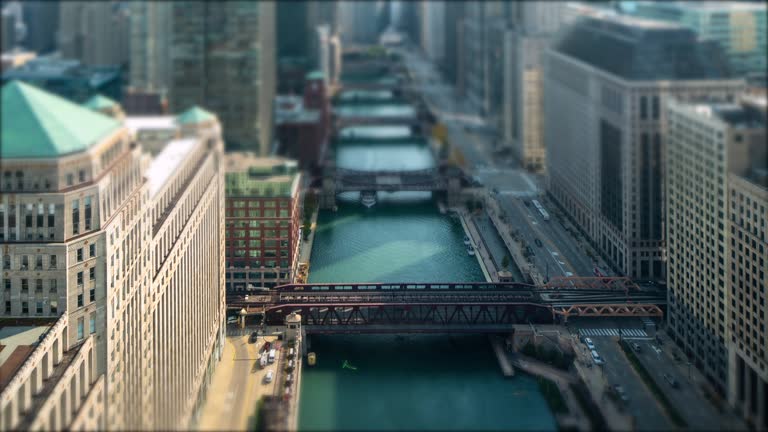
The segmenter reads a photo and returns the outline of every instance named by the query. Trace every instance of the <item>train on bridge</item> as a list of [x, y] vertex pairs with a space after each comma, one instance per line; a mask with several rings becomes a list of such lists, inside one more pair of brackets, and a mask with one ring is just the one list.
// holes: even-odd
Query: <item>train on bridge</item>
[[285, 284], [259, 296], [228, 298], [228, 306], [232, 311], [263, 317], [265, 325], [281, 325], [288, 314], [295, 312], [300, 314], [307, 332], [498, 332], [509, 330], [514, 324], [565, 322], [570, 316], [653, 317], [662, 318], [666, 304], [666, 292], [660, 289], [642, 289], [626, 278], [558, 278], [543, 286], [518, 283], [369, 283], [319, 284]]

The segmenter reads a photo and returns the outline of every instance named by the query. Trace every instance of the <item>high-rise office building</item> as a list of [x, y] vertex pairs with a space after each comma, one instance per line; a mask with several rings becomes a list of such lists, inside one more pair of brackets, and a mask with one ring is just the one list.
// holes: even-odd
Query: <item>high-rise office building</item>
[[732, 70], [736, 75], [759, 75], [764, 79], [767, 73], [768, 63], [766, 54], [768, 31], [766, 27], [768, 10], [765, 4], [733, 1], [692, 2], [684, 1], [642, 1], [636, 3], [632, 15], [678, 23], [691, 29], [702, 39], [719, 43], [725, 52]]
[[352, 0], [341, 0], [337, 2], [339, 31], [344, 44], [367, 44], [376, 43], [378, 35], [377, 24], [377, 6], [376, 2], [364, 2]]
[[462, 22], [464, 2], [460, 2], [446, 1], [445, 6], [444, 34], [445, 40], [443, 46], [445, 50], [444, 69], [447, 80], [452, 84], [458, 88], [459, 80], [459, 70], [462, 65], [462, 61], [461, 48], [463, 39], [462, 34]]
[[703, 95], [726, 100], [743, 88], [743, 80], [729, 79], [725, 62], [717, 47], [698, 41], [692, 31], [675, 25], [610, 14], [581, 17], [558, 38], [545, 56], [544, 98], [544, 132], [549, 180], [549, 193], [617, 272], [636, 278], [665, 280], [663, 177], [665, 163], [664, 152], [666, 135], [666, 100], [671, 97], [683, 99]]
[[669, 138], [667, 143], [666, 200], [668, 283], [668, 321], [670, 334], [722, 393], [727, 393], [732, 404], [739, 406], [746, 418], [765, 428], [766, 353], [765, 304], [758, 299], [765, 298], [767, 264], [765, 260], [767, 200], [766, 179], [766, 125], [765, 112], [746, 104], [683, 103], [671, 101], [668, 107]]
[[130, 72], [127, 84], [134, 89], [147, 92], [166, 93], [169, 87], [170, 83], [172, 17], [172, 2], [162, 2], [143, 0], [130, 2]]
[[246, 293], [257, 288], [272, 288], [292, 281], [298, 264], [300, 215], [301, 205], [301, 177], [296, 161], [279, 158], [259, 158], [252, 153], [232, 152], [227, 154], [225, 163], [226, 177], [226, 220], [227, 224], [226, 239], [226, 285], [228, 293]]
[[43, 1], [33, 0], [22, 1], [23, 19], [26, 29], [25, 36], [22, 42], [23, 47], [40, 55], [48, 54], [58, 49], [57, 40], [60, 7], [58, 0]]
[[144, 152], [138, 136], [119, 119], [121, 111], [108, 99], [89, 100], [91, 108], [84, 107], [15, 80], [2, 88], [2, 198], [0, 215], [3, 250], [3, 316], [15, 319], [16, 328], [10, 330], [16, 355], [4, 356], [0, 400], [4, 429], [165, 429], [189, 427], [221, 352], [224, 334], [224, 197], [220, 127], [215, 118], [197, 115], [195, 109], [174, 119], [180, 138], [169, 141], [154, 160]]
[[64, 58], [81, 60], [85, 65], [98, 66], [104, 66], [109, 65], [124, 66], [128, 64], [130, 54], [129, 50], [130, 40], [130, 16], [128, 4], [122, 1], [106, 2], [74, 1], [59, 2], [59, 9], [58, 48]]
[[504, 26], [505, 16], [504, 2], [494, 0], [485, 2], [465, 2], [464, 7], [464, 17], [462, 21], [461, 62], [463, 62], [460, 86], [464, 91], [470, 104], [481, 113], [484, 117], [490, 114], [492, 109], [492, 98], [498, 93], [501, 86], [501, 81], [491, 80], [492, 68], [499, 65], [492, 65], [492, 55], [496, 50], [501, 51], [502, 45], [492, 46], [489, 41], [492, 29]]
[[172, 3], [171, 71], [170, 105], [172, 111], [178, 111], [184, 107], [196, 104], [204, 105], [219, 115], [223, 125], [227, 149], [252, 151], [260, 155], [267, 155], [272, 150], [272, 106], [276, 87], [275, 2], [230, 1], [216, 4], [202, 1], [180, 1]]
[[444, 0], [422, 0], [418, 5], [420, 10], [419, 14], [421, 23], [420, 26], [420, 45], [426, 56], [436, 66], [442, 68], [444, 65], [445, 59], [446, 3]]

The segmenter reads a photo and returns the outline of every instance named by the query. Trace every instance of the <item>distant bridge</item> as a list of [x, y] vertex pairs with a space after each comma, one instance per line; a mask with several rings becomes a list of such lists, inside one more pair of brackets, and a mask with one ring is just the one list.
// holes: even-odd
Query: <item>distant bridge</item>
[[388, 125], [405, 126], [420, 126], [423, 122], [417, 115], [405, 116], [339, 116], [337, 115], [334, 122], [335, 131], [339, 131], [347, 127], [354, 126], [384, 126]]
[[379, 171], [368, 171], [341, 169], [336, 169], [336, 192], [359, 191], [434, 191], [446, 189], [446, 181], [439, 173], [437, 169], [431, 169], [404, 171], [385, 170]]
[[[236, 310], [245, 309], [247, 314], [262, 314], [267, 325], [281, 325], [288, 313], [299, 312], [307, 333], [367, 332], [493, 332], [508, 331], [513, 324], [558, 322], [572, 316], [647, 317], [662, 317], [667, 295], [661, 290], [642, 290], [637, 287], [589, 286], [582, 280], [573, 280], [563, 284], [538, 286], [520, 283], [395, 283], [347, 284], [291, 284], [278, 287], [267, 294], [249, 297], [248, 301], [241, 297], [228, 298], [228, 308]], [[626, 278], [601, 278], [605, 280]]]

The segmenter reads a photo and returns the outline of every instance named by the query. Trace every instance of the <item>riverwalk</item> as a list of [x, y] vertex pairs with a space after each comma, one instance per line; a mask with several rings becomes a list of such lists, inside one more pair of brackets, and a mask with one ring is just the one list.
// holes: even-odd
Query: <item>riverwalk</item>
[[458, 215], [465, 232], [469, 239], [475, 251], [475, 255], [487, 281], [490, 282], [499, 282], [498, 271], [489, 253], [482, 236], [473, 222], [472, 222], [470, 213], [466, 209], [460, 208], [452, 208], [451, 211], [453, 211]]

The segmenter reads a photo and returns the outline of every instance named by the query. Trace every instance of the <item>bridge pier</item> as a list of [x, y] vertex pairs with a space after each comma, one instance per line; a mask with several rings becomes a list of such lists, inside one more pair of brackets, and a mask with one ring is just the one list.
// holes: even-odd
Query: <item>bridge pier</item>
[[320, 209], [333, 209], [336, 205], [336, 181], [335, 177], [336, 171], [335, 166], [332, 162], [327, 163], [323, 174], [321, 191], [320, 191], [318, 203]]

